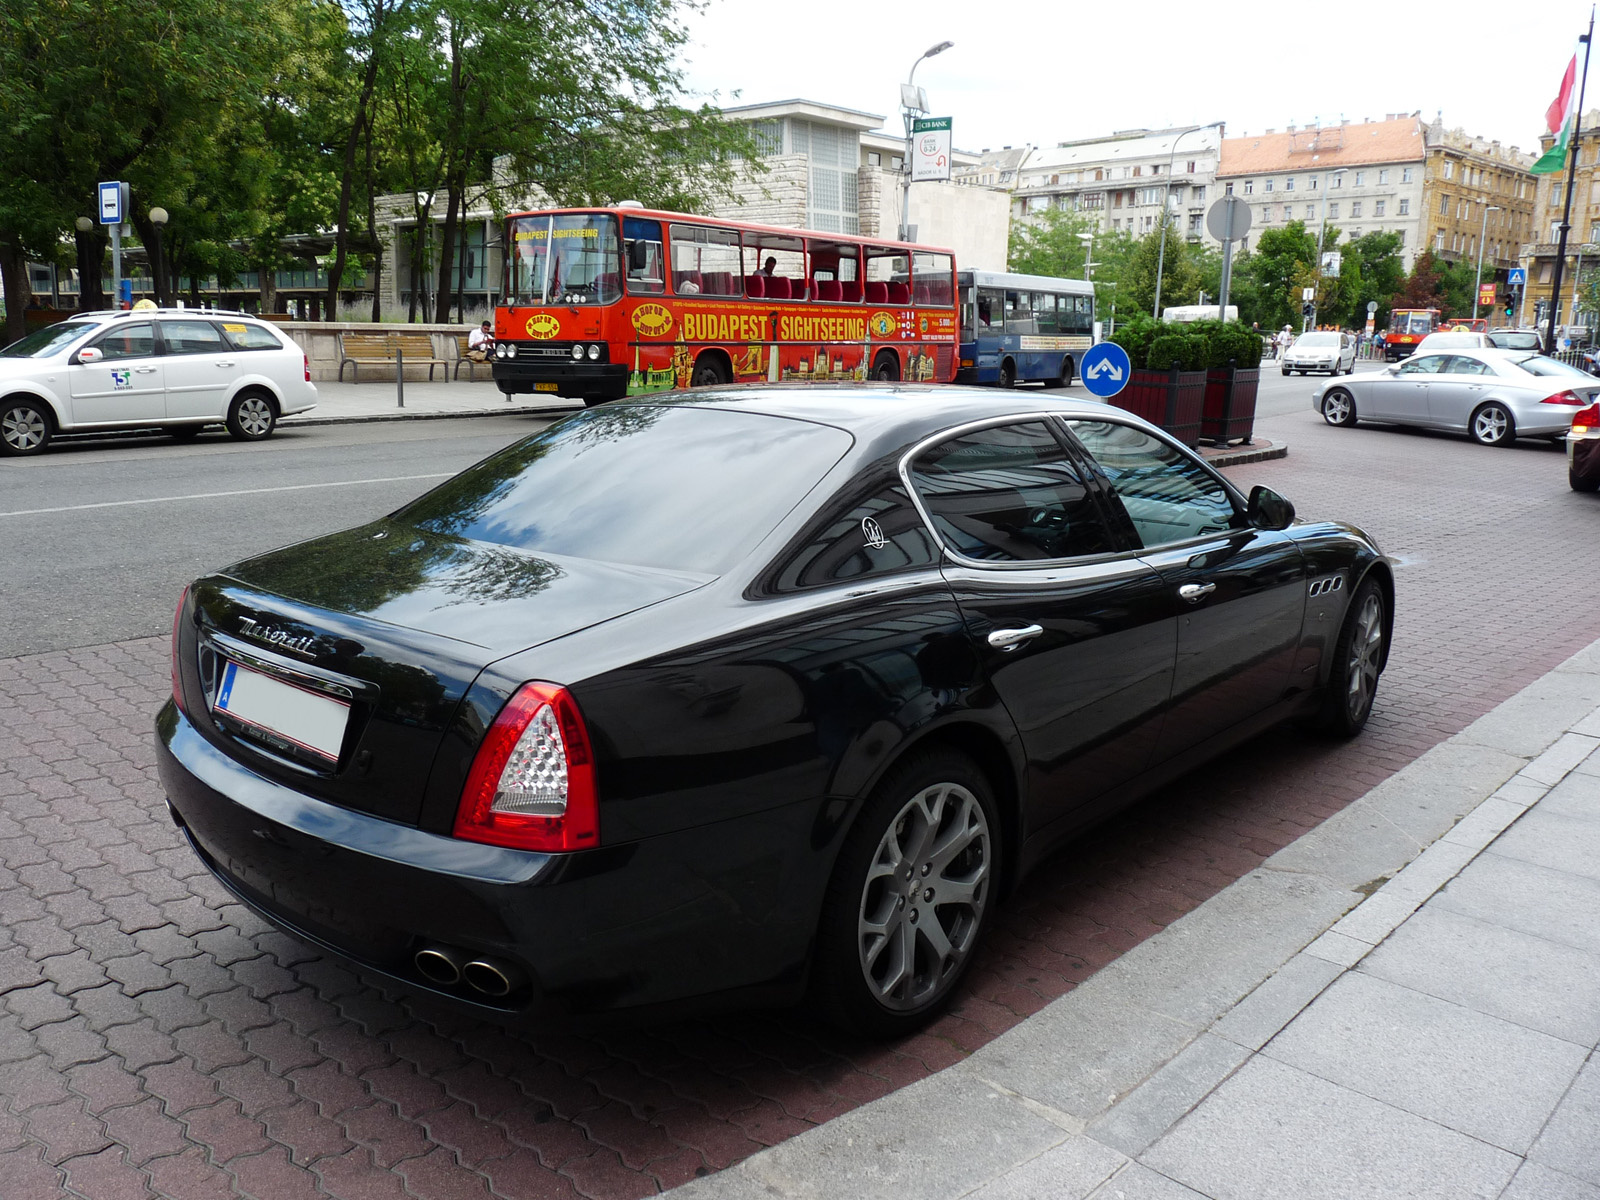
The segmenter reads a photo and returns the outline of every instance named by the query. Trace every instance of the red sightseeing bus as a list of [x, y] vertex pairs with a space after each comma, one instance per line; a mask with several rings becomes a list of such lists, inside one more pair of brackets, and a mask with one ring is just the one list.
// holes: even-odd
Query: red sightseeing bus
[[505, 394], [540, 392], [595, 402], [676, 388], [734, 382], [867, 379], [951, 382], [956, 373], [957, 329], [954, 255], [948, 250], [846, 235], [762, 226], [661, 211], [626, 203], [611, 208], [547, 210], [510, 215], [505, 228], [506, 268], [503, 302], [496, 310], [493, 378]]
[[1385, 336], [1385, 356], [1387, 361], [1394, 362], [1411, 355], [1423, 338], [1437, 329], [1440, 323], [1441, 311], [1434, 308], [1396, 308], [1391, 311], [1389, 327]]

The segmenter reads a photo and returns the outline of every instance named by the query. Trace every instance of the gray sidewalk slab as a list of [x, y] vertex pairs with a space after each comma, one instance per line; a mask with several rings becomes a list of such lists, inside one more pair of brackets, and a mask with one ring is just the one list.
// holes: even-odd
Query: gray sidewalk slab
[[1010, 1200], [1277, 1200], [1281, 1197], [1600, 1200], [1600, 727], [1600, 642], [1596, 642], [1058, 1001], [948, 1070], [673, 1192], [689, 1200], [786, 1196]]
[[318, 406], [306, 413], [284, 418], [284, 426], [331, 424], [359, 421], [454, 418], [494, 415], [517, 412], [541, 415], [558, 415], [579, 410], [582, 404], [569, 400], [523, 393], [508, 399], [490, 380], [406, 380], [402, 407], [395, 380], [376, 378], [359, 382], [317, 382]]

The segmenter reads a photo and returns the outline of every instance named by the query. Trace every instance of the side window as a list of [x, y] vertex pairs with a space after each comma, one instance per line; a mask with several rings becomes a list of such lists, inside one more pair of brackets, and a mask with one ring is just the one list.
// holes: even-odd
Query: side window
[[1032, 307], [1032, 294], [1024, 291], [1005, 291], [1005, 326], [1007, 334], [1033, 334], [1037, 332]]
[[912, 263], [913, 303], [920, 305], [948, 307], [953, 303], [954, 271], [952, 258], [948, 255], [918, 251], [913, 254]]
[[1491, 375], [1495, 372], [1484, 362], [1479, 360], [1457, 355], [1451, 357], [1449, 364], [1445, 369], [1448, 373], [1456, 375]]
[[1000, 292], [989, 290], [980, 290], [978, 294], [978, 327], [980, 332], [1000, 332], [1004, 326], [1004, 316], [1003, 299]]
[[161, 322], [162, 335], [166, 354], [173, 355], [219, 353], [228, 349], [218, 328], [209, 321], [197, 320], [169, 320]]
[[911, 303], [911, 288], [908, 277], [909, 263], [903, 251], [868, 245], [864, 250], [866, 262], [864, 276], [864, 298], [867, 303], [904, 305]]
[[742, 294], [740, 242], [737, 230], [674, 224], [670, 228], [672, 247], [673, 291], [681, 295], [737, 296]]
[[147, 322], [128, 326], [116, 326], [93, 344], [102, 352], [104, 361], [148, 357], [154, 354], [153, 327]]
[[984, 428], [955, 438], [921, 455], [912, 466], [912, 480], [942, 539], [964, 557], [990, 562], [1049, 560], [1106, 553], [1114, 546], [1091, 492], [1061, 444], [1042, 421]]
[[271, 331], [260, 326], [249, 324], [224, 322], [222, 326], [224, 336], [233, 349], [246, 351], [255, 350], [273, 350], [282, 348], [282, 344]]
[[808, 292], [808, 279], [803, 239], [784, 235], [747, 232], [744, 236], [745, 265], [756, 272], [745, 281], [749, 296], [772, 299], [806, 299]]
[[626, 267], [626, 286], [630, 294], [658, 295], [665, 292], [664, 254], [660, 221], [629, 217], [623, 223], [624, 256]]
[[1176, 448], [1134, 427], [1112, 422], [1072, 421], [1069, 427], [1097, 463], [1125, 509], [1145, 549], [1242, 526], [1243, 520], [1225, 489], [1200, 464]]
[[1427, 374], [1437, 374], [1445, 367], [1448, 356], [1444, 355], [1427, 355], [1407, 361], [1401, 366], [1398, 373], [1402, 375]]
[[931, 534], [901, 484], [879, 485], [863, 497], [846, 500], [807, 532], [799, 548], [778, 571], [773, 583], [779, 591], [790, 591], [891, 574], [938, 563], [939, 551]]
[[[1058, 323], [1058, 300], [1055, 295], [1047, 293], [1033, 293], [1033, 310], [1038, 334], [1046, 335], [1056, 335], [1060, 330]], [[1070, 305], [1070, 300], [1065, 301]]]

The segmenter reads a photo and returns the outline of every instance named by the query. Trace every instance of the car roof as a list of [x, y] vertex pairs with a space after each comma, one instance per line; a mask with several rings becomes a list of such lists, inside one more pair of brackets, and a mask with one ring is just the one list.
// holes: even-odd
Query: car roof
[[150, 309], [100, 310], [70, 315], [63, 323], [86, 323], [101, 324], [119, 320], [138, 319], [153, 317], [224, 318], [230, 320], [246, 320], [266, 324], [259, 316], [236, 311], [204, 308], [187, 308], [161, 307]]

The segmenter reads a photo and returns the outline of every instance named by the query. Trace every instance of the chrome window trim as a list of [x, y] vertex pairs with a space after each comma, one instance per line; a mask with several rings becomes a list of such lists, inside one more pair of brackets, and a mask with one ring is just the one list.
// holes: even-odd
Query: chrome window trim
[[[1047, 424], [1064, 415], [1055, 409], [984, 418], [956, 425], [924, 438], [902, 454], [897, 467], [898, 473], [920, 517], [935, 543], [951, 561], [972, 569], [1009, 571], [1042, 569], [1051, 565], [1105, 563], [1136, 555], [1138, 550], [1122, 550], [1091, 556], [997, 562], [972, 559], [951, 548], [940, 535], [929, 511], [910, 477], [910, 465], [917, 455], [950, 439], [985, 428], [1039, 421]], [[1063, 447], [1069, 461], [1076, 467], [1075, 457]], [[1114, 538], [1117, 531], [1108, 528]]]

